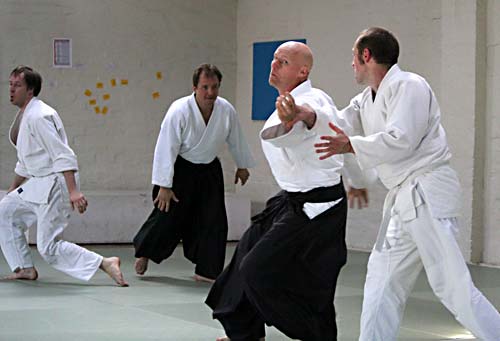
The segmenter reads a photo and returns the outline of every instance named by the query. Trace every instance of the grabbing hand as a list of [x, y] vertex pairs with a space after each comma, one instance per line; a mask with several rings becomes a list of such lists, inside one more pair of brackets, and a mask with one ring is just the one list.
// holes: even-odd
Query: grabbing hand
[[279, 118], [285, 126], [290, 127], [297, 121], [296, 105], [294, 99], [288, 91], [284, 94], [277, 97], [275, 104], [277, 112]]
[[174, 192], [170, 188], [160, 187], [158, 194], [153, 203], [160, 211], [163, 211], [168, 212], [169, 210], [171, 200], [176, 201], [174, 202], [179, 202], [179, 199], [176, 197]]
[[330, 157], [337, 154], [354, 153], [354, 151], [350, 142], [349, 137], [345, 134], [343, 130], [339, 128], [330, 122], [329, 127], [337, 134], [332, 136], [322, 136], [319, 138], [328, 142], [318, 143], [314, 145], [316, 148], [316, 153], [324, 154], [318, 159], [322, 160]]

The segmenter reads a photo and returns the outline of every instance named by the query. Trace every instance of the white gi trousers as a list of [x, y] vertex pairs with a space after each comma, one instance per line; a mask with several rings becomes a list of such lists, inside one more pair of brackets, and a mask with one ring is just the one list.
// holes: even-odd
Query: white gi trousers
[[428, 206], [424, 202], [416, 208], [416, 218], [405, 222], [396, 214], [391, 217], [386, 236], [386, 242], [380, 252], [374, 248], [369, 259], [367, 276], [364, 291], [364, 296], [361, 320], [361, 332], [359, 341], [391, 341], [396, 339], [407, 299], [422, 268], [426, 271], [429, 283], [434, 293], [459, 322], [481, 340], [500, 341], [500, 314], [473, 284], [470, 274], [456, 240], [458, 229], [458, 222], [456, 218], [436, 219], [432, 217]]
[[[6, 195], [0, 202], [0, 247], [12, 271], [22, 268], [34, 267], [29, 246], [25, 236], [25, 231], [37, 222], [37, 248], [44, 260], [56, 269], [78, 279], [88, 281], [95, 273], [101, 264], [103, 257], [94, 252], [90, 251], [75, 244], [58, 239], [58, 237], [67, 226], [71, 207], [68, 190], [62, 174], [57, 174], [47, 196], [46, 203], [37, 203], [28, 201], [22, 198], [18, 189], [14, 190]], [[23, 184], [18, 188], [23, 188]]]

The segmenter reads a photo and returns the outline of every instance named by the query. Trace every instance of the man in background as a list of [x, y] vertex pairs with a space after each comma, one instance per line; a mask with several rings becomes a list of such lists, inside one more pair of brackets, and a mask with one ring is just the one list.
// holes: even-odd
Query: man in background
[[248, 168], [255, 164], [244, 136], [234, 107], [225, 99], [218, 96], [222, 75], [216, 66], [209, 64], [202, 64], [193, 73], [193, 94], [174, 101], [167, 112], [162, 123], [154, 154], [152, 178], [154, 209], [133, 240], [136, 260], [135, 269], [137, 274], [142, 275], [146, 272], [149, 259], [159, 263], [170, 256], [181, 239], [185, 257], [196, 264], [194, 280], [212, 282], [223, 269], [228, 229], [224, 197], [224, 183], [221, 165], [217, 156], [226, 142], [237, 167], [234, 182], [244, 185], [249, 177]]

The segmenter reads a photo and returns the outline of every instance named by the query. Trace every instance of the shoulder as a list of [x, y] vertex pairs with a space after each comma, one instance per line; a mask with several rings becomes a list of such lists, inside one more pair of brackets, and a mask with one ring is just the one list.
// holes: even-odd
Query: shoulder
[[169, 108], [169, 111], [180, 111], [187, 108], [189, 105], [190, 98], [193, 97], [190, 95], [188, 96], [182, 97], [177, 99], [173, 101]]
[[297, 96], [296, 100], [298, 104], [302, 104], [306, 103], [312, 105], [323, 106], [328, 105], [335, 106], [333, 99], [325, 92], [318, 88], [311, 88], [310, 90]]
[[42, 120], [52, 120], [58, 116], [56, 110], [42, 101], [37, 99], [32, 103], [30, 104], [29, 111], [29, 115], [26, 115], [29, 121], [34, 122], [39, 122]]
[[364, 90], [353, 98], [351, 99], [351, 103], [355, 103], [360, 106], [358, 107], [363, 107], [371, 97], [371, 95], [372, 91], [370, 87], [366, 87]]
[[178, 120], [189, 115], [190, 110], [191, 112], [190, 104], [190, 100], [192, 96], [186, 96], [181, 98], [180, 98], [172, 102], [165, 115], [165, 119], [172, 120], [172, 119], [176, 119]]
[[430, 87], [425, 78], [415, 73], [406, 71], [400, 71], [390, 79], [389, 85], [388, 87], [391, 91], [391, 93], [402, 91], [409, 91], [407, 90], [416, 91], [429, 91]]

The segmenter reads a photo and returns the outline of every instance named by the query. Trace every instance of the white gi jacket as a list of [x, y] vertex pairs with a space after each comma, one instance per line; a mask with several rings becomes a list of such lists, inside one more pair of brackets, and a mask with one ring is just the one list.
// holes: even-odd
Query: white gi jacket
[[[316, 122], [312, 128], [308, 129], [304, 122], [297, 122], [287, 134], [283, 133], [282, 124], [275, 109], [266, 122], [260, 134], [262, 147], [276, 181], [283, 190], [291, 192], [305, 192], [316, 188], [333, 186], [340, 183], [341, 175], [345, 159], [348, 169], [348, 175], [354, 188], [365, 188], [363, 176], [352, 155], [336, 155], [325, 160], [320, 160], [319, 155], [314, 152], [314, 144], [322, 141], [319, 137], [331, 133], [328, 123], [336, 120], [331, 111], [322, 109], [334, 105], [333, 100], [323, 91], [312, 87], [310, 80], [306, 80], [290, 92], [298, 105], [309, 104], [316, 112]], [[327, 205], [306, 203], [305, 208], [306, 213], [311, 218], [337, 203], [335, 202]], [[317, 214], [308, 214], [309, 208]]]
[[28, 104], [22, 114], [18, 112], [10, 128], [9, 137], [12, 144], [16, 147], [18, 160], [15, 169], [15, 173], [29, 180], [22, 185], [23, 191], [19, 194], [24, 200], [36, 203], [46, 204], [57, 174], [69, 170], [78, 171], [77, 157], [69, 146], [63, 124], [59, 116], [55, 110], [36, 97], [34, 97]]
[[194, 94], [175, 100], [168, 110], [161, 125], [161, 129], [157, 141], [154, 155], [152, 175], [152, 184], [164, 187], [171, 188], [174, 174], [174, 164], [178, 155], [191, 162], [206, 164], [212, 162], [221, 150], [224, 143], [228, 144], [230, 152], [238, 168], [246, 168], [253, 167], [255, 163], [239, 123], [236, 111], [230, 103], [220, 96], [216, 99], [210, 119], [206, 125], [196, 102]]
[[[387, 73], [380, 84], [374, 100], [370, 86], [352, 100], [350, 105], [338, 113], [340, 126], [350, 137], [350, 141], [362, 169], [375, 168], [383, 184], [390, 190], [384, 206], [384, 221], [382, 225], [386, 224], [391, 214], [398, 214], [404, 221], [416, 218], [415, 208], [426, 201], [434, 218], [448, 218], [460, 216], [461, 191], [456, 173], [448, 164], [451, 154], [448, 147], [444, 130], [440, 123], [440, 111], [438, 103], [432, 90], [424, 78], [413, 73], [403, 71], [395, 64]], [[385, 234], [383, 225], [377, 242], [379, 246]], [[420, 194], [414, 191], [418, 184]], [[421, 198], [422, 193], [426, 198]]]

